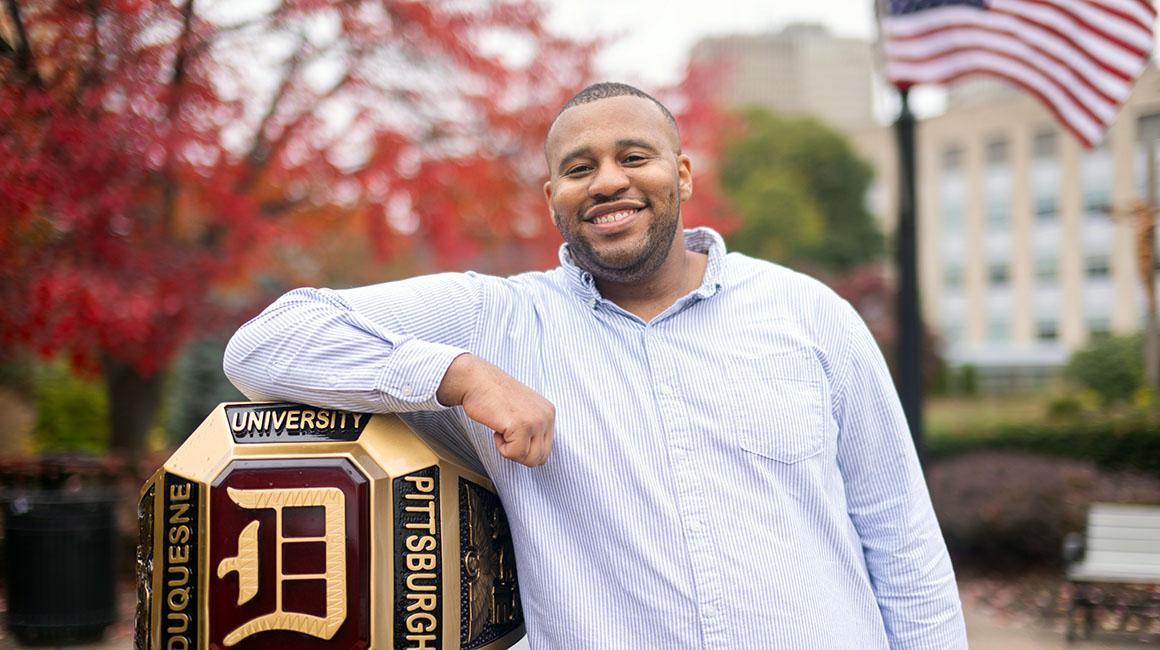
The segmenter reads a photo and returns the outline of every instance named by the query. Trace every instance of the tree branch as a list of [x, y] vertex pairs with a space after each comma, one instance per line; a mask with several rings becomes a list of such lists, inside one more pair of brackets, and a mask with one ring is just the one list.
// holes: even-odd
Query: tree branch
[[307, 54], [305, 48], [306, 38], [303, 33], [298, 49], [287, 63], [286, 71], [266, 111], [255, 132], [255, 140], [247, 156], [250, 171], [241, 178], [238, 184], [238, 189], [247, 190], [255, 185], [268, 165], [285, 145], [291, 136], [314, 112], [321, 103], [333, 96], [352, 81], [357, 63], [366, 54], [362, 51], [352, 53], [352, 61], [343, 77], [325, 92], [317, 95], [311, 105], [303, 109], [296, 118], [290, 121], [275, 138], [271, 138], [269, 131], [272, 123], [284, 98], [288, 95], [294, 81], [305, 64], [323, 54], [325, 49]]
[[189, 43], [191, 38], [194, 13], [194, 0], [186, 0], [181, 8], [182, 26], [178, 40], [170, 83], [171, 88], [167, 110], [168, 140], [165, 166], [162, 176], [162, 210], [161, 215], [164, 232], [170, 233], [175, 220], [178, 189], [173, 160], [176, 136], [179, 131], [180, 113], [183, 88], [187, 73]]
[[283, 100], [288, 93], [294, 79], [303, 65], [307, 57], [305, 47], [307, 40], [305, 34], [299, 34], [299, 41], [294, 53], [287, 62], [280, 82], [255, 130], [254, 141], [246, 156], [246, 160], [252, 165], [264, 165], [267, 159], [269, 141], [267, 131]]
[[187, 74], [191, 34], [194, 14], [194, 0], [186, 0], [181, 9], [182, 21], [182, 27], [177, 42], [177, 50], [175, 55], [173, 69], [170, 82], [174, 92], [170, 96], [170, 102], [168, 110], [168, 116], [171, 121], [175, 119], [180, 108], [180, 100], [181, 88]]
[[38, 87], [43, 87], [43, 81], [36, 67], [27, 33], [17, 0], [5, 0], [11, 18], [16, 32], [18, 41], [13, 49], [15, 56], [16, 67], [33, 84]]
[[88, 65], [84, 71], [75, 93], [74, 101], [78, 101], [85, 90], [93, 86], [100, 79], [101, 61], [100, 36], [99, 29], [101, 8], [99, 0], [88, 0], [87, 7], [90, 16], [89, 51], [89, 58]]

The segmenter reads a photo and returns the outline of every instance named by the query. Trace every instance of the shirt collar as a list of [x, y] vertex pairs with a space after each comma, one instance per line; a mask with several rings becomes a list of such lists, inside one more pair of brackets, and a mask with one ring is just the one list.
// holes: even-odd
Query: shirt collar
[[[708, 261], [701, 285], [691, 294], [700, 298], [709, 298], [721, 289], [724, 274], [725, 246], [723, 239], [715, 230], [705, 227], [684, 230], [686, 250], [708, 254]], [[577, 266], [570, 252], [568, 244], [562, 244], [559, 250], [559, 259], [573, 293], [585, 302], [595, 306], [602, 298], [591, 273]]]

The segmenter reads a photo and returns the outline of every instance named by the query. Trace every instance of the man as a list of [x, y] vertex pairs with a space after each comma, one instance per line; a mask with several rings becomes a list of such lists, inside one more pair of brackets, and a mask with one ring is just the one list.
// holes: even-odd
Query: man
[[497, 485], [513, 531], [530, 646], [535, 649], [685, 648], [788, 649], [966, 648], [954, 577], [894, 389], [876, 345], [853, 309], [818, 282], [775, 265], [726, 252], [716, 232], [682, 229], [680, 204], [692, 196], [692, 162], [681, 151], [676, 124], [668, 110], [640, 90], [620, 84], [596, 84], [576, 95], [559, 113], [546, 138], [548, 210], [564, 238], [560, 268], [506, 278], [448, 273], [342, 291], [299, 289], [286, 295], [239, 331], [226, 351], [226, 374], [250, 398], [294, 400], [350, 410], [398, 413], [413, 427], [477, 461]]

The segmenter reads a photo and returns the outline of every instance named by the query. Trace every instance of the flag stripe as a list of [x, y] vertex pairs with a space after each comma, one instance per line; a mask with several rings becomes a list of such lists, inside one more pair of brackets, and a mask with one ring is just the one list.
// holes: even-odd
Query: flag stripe
[[1154, 16], [1157, 14], [1157, 10], [1152, 3], [1151, 0], [1134, 0], [1136, 4], [1140, 5]]
[[[1085, 39], [1078, 40], [1056, 26], [1039, 22], [1023, 14], [1017, 4], [1017, 0], [1012, 0], [1010, 8], [997, 7], [993, 12], [996, 16], [1002, 16], [1011, 21], [1014, 26], [1013, 35], [1040, 42], [1050, 41], [1066, 51], [1083, 58], [1119, 80], [1117, 95], [1125, 95], [1130, 89], [1135, 72], [1116, 66], [1113, 61], [1106, 57], [1102, 57], [1090, 48], [1091, 43]], [[1125, 59], [1122, 63], [1129, 64], [1140, 59], [1134, 57]], [[1000, 4], [1006, 0], [997, 0]]]
[[1095, 6], [1096, 8], [1113, 13], [1133, 22], [1141, 29], [1150, 34], [1156, 18], [1156, 10], [1149, 5], [1133, 0], [1104, 0], [1104, 4]]
[[[976, 48], [945, 55], [939, 61], [941, 68], [924, 68], [928, 70], [943, 70], [939, 77], [939, 83], [946, 83], [946, 77], [956, 78], [960, 76], [962, 68], [967, 65], [981, 66], [992, 72], [997, 71], [1011, 72], [1004, 78], [1014, 78], [1020, 81], [1029, 83], [1041, 91], [1039, 95], [1042, 101], [1049, 102], [1057, 112], [1098, 126], [1104, 122], [1079, 101], [1065, 88], [1038, 70], [1026, 67], [1020, 60], [1011, 58], [1000, 52], [990, 52]], [[982, 55], [991, 55], [1007, 59], [1006, 68], [992, 59], [981, 60]], [[966, 62], [953, 59], [955, 55], [964, 55]], [[905, 61], [898, 61], [899, 66], [911, 62]], [[1081, 129], [1086, 134], [1088, 128]]]
[[967, 70], [948, 76], [936, 81], [902, 77], [895, 81], [902, 86], [924, 83], [932, 83], [949, 84], [964, 78], [983, 74], [999, 78], [1021, 87], [1027, 92], [1036, 97], [1064, 128], [1074, 136], [1080, 142], [1089, 147], [1093, 146], [1098, 140], [1089, 142], [1084, 134], [1079, 131], [1048, 101], [1046, 97], [1034, 88], [1025, 86], [1020, 80], [1002, 72], [975, 70]]
[[884, 34], [890, 39], [901, 37], [918, 37], [934, 32], [936, 28], [947, 28], [959, 25], [973, 26], [1001, 31], [1039, 46], [1061, 59], [1068, 61], [1070, 66], [1111, 97], [1123, 97], [1130, 89], [1131, 75], [1095, 57], [1078, 43], [1054, 29], [1031, 22], [1016, 14], [1010, 14], [1000, 10], [982, 11], [971, 9], [948, 8], [940, 11], [928, 11], [923, 15], [889, 18], [883, 21]]
[[888, 4], [890, 14], [881, 20], [888, 77], [897, 85], [906, 86], [918, 83], [947, 83], [977, 72], [1006, 79], [1034, 94], [1076, 138], [1090, 146], [1099, 140], [1130, 92], [1133, 80], [1144, 69], [1152, 46], [1156, 9], [1142, 0], [986, 0], [981, 4], [939, 4], [921, 0], [891, 0]]
[[[1071, 71], [1045, 58], [1033, 63], [1020, 48], [1020, 44], [1003, 39], [994, 39], [992, 46], [979, 46], [977, 37], [966, 33], [965, 44], [957, 47], [953, 45], [955, 37], [941, 39], [947, 47], [940, 47], [938, 51], [922, 52], [920, 48], [916, 48], [910, 53], [898, 52], [896, 56], [891, 57], [894, 62], [918, 64], [936, 62], [939, 57], [948, 56], [975, 51], [987, 52], [1008, 58], [1020, 64], [1028, 65], [1044, 76], [1046, 80], [1067, 96], [1069, 100], [1094, 121], [1105, 122], [1114, 118], [1117, 104], [1109, 99], [1096, 96], [1090, 87], [1077, 78]], [[925, 41], [923, 45], [929, 45], [931, 41]]]
[[945, 83], [973, 71], [1006, 78], [1029, 90], [1034, 91], [1081, 140], [1089, 145], [1098, 140], [1103, 125], [1078, 109], [1073, 102], [1042, 74], [1019, 61], [993, 53], [976, 50], [943, 57], [934, 63], [910, 64], [903, 62], [892, 62], [887, 66], [892, 78], [908, 78], [914, 83]]
[[992, 0], [992, 10], [1005, 13], [1027, 23], [1031, 23], [1051, 31], [1066, 40], [1078, 49], [1086, 52], [1096, 60], [1101, 61], [1113, 68], [1124, 72], [1141, 58], [1132, 52], [1122, 48], [1116, 43], [1104, 39], [1071, 20], [1061, 13], [1034, 1], [1024, 0]]
[[1022, 59], [1052, 75], [1061, 79], [1064, 88], [1071, 87], [1105, 119], [1113, 117], [1119, 100], [1105, 92], [1086, 75], [1067, 61], [1032, 43], [1010, 38], [1006, 32], [973, 27], [950, 27], [937, 31], [938, 38], [897, 38], [885, 46], [892, 59], [916, 62], [933, 58], [942, 53], [964, 50], [986, 42], [982, 49], [1004, 52], [1013, 55], [1020, 55]]
[[[1151, 34], [1151, 26], [1155, 19], [1155, 15], [1145, 10], [1130, 0], [1104, 0], [1104, 4], [1091, 6], [1093, 10], [1104, 12], [1120, 20], [1128, 22], [1132, 28], [1147, 36]], [[1151, 43], [1147, 43], [1146, 47], [1150, 47]]]
[[889, 54], [893, 40], [928, 38], [936, 42], [941, 30], [949, 30], [960, 26], [992, 30], [1025, 41], [1064, 62], [1091, 85], [1113, 100], [1121, 101], [1131, 88], [1128, 74], [1095, 59], [1056, 32], [1023, 21], [1016, 16], [994, 12], [981, 12], [967, 8], [964, 16], [951, 16], [947, 21], [934, 16], [911, 19], [887, 19], [883, 21], [883, 31], [886, 36], [886, 49]]
[[1021, 0], [1022, 2], [1039, 6], [1043, 9], [1057, 12], [1063, 19], [1071, 21], [1082, 33], [1086, 31], [1101, 39], [1117, 45], [1131, 54], [1138, 56], [1146, 55], [1151, 44], [1147, 34], [1141, 31], [1133, 24], [1115, 20], [1111, 17], [1088, 7], [1085, 2], [1077, 2], [1073, 0]]

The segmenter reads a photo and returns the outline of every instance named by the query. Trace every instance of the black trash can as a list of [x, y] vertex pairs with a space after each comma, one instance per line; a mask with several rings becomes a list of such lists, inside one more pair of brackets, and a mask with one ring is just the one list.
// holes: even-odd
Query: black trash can
[[88, 643], [100, 640], [105, 629], [117, 619], [115, 565], [117, 537], [115, 515], [117, 501], [115, 491], [105, 487], [86, 487], [79, 490], [16, 489], [8, 492], [3, 501], [5, 541], [5, 565], [8, 602], [7, 628], [25, 645], [62, 645]]

